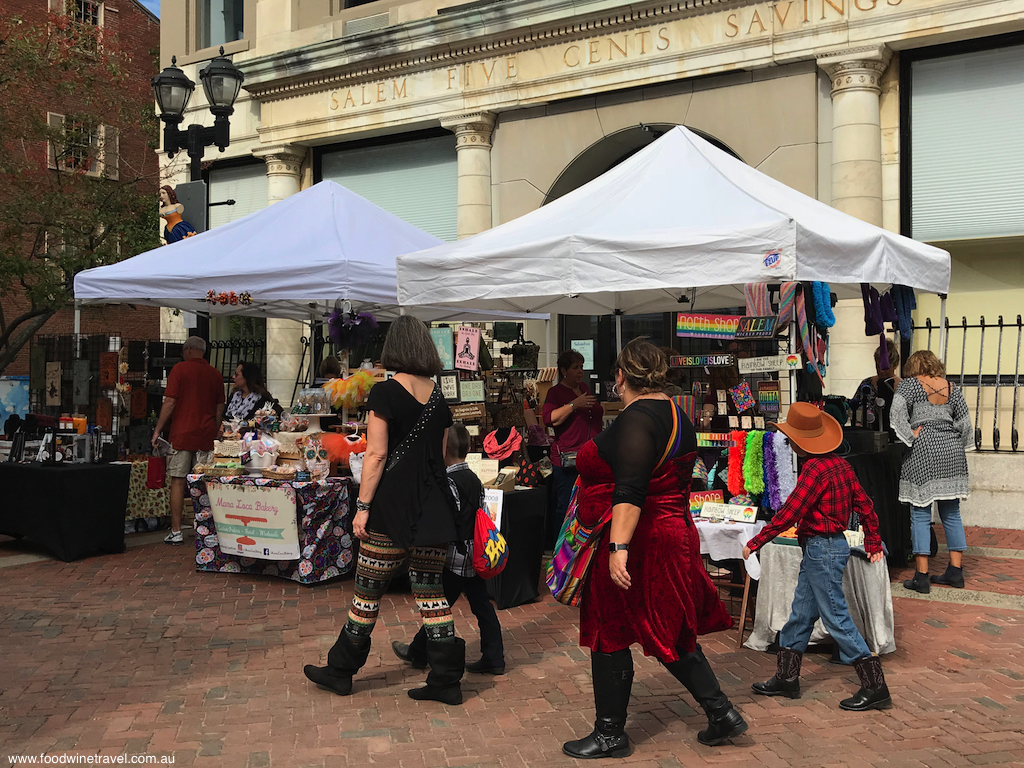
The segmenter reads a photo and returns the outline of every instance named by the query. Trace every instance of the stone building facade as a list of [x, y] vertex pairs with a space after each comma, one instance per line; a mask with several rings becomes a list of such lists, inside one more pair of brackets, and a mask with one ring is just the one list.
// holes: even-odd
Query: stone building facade
[[[936, 82], [970, 90], [972, 81], [933, 74], [920, 62], [957, 60], [995, 94], [1020, 92], [1010, 72], [1022, 51], [1024, 20], [1019, 0], [776, 0], [689, 0], [628, 3], [614, 0], [381, 0], [357, 3], [334, 0], [236, 0], [231, 25], [210, 27], [209, 0], [164, 3], [161, 53], [165, 66], [175, 54], [192, 78], [221, 42], [247, 76], [232, 122], [233, 144], [211, 168], [211, 198], [216, 197], [218, 168], [259, 205], [271, 203], [330, 177], [442, 238], [466, 237], [522, 215], [597, 176], [674, 124], [697, 130], [761, 171], [860, 219], [948, 247], [954, 258], [950, 316], [1019, 313], [1024, 271], [1008, 254], [1019, 252], [1024, 220], [1010, 211], [997, 224], [930, 237], [921, 222], [951, 220], [943, 208], [971, 190], [944, 189], [916, 159], [937, 154], [910, 141], [910, 116], [923, 114], [921, 136], [944, 128], [925, 107], [957, 93], [936, 93], [932, 102], [918, 107], [909, 85], [934, 94]], [[860, 302], [838, 308], [828, 388], [848, 395], [871, 369], [872, 340], [864, 338]], [[301, 353], [293, 323], [268, 322], [272, 387], [291, 392]], [[1000, 123], [1001, 106], [985, 100], [975, 114], [951, 114], [977, 133], [963, 144], [977, 143]], [[996, 167], [1015, 168], [1013, 136], [991, 148]], [[1024, 209], [1024, 190], [1019, 185], [1003, 194], [1008, 209]], [[937, 301], [923, 296], [919, 313], [937, 318]], [[191, 107], [200, 116], [206, 108], [198, 91]], [[997, 169], [983, 181], [991, 187], [1002, 185]], [[919, 191], [910, 178], [928, 181]]]

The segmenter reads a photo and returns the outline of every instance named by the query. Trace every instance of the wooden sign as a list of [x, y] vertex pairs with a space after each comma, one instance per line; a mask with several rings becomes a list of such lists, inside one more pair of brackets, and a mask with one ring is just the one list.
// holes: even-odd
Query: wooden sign
[[753, 316], [743, 316], [739, 321], [735, 334], [736, 339], [772, 338], [776, 335], [778, 317], [774, 316], [759, 317]]
[[147, 392], [143, 387], [133, 389], [131, 394], [130, 415], [132, 419], [143, 419], [146, 417], [147, 405]]
[[111, 401], [107, 398], [100, 398], [97, 403], [96, 412], [96, 426], [108, 434], [112, 432], [112, 425], [113, 407]]
[[740, 374], [759, 373], [781, 371], [800, 370], [802, 366], [800, 356], [795, 354], [741, 359], [738, 360], [738, 369]]
[[483, 419], [486, 413], [486, 406], [482, 403], [467, 404], [455, 405], [451, 407], [452, 418], [457, 421], [478, 421]]
[[45, 370], [45, 406], [61, 406], [61, 387], [62, 367], [59, 362], [47, 362]]
[[735, 355], [731, 354], [712, 354], [708, 355], [691, 355], [671, 356], [670, 361], [671, 367], [684, 368], [717, 367], [726, 367], [735, 364], [736, 360]]
[[475, 371], [479, 369], [479, 349], [481, 341], [481, 334], [479, 329], [468, 327], [459, 327], [457, 333], [457, 340], [455, 352], [455, 362], [454, 367], [458, 369]]
[[119, 356], [117, 352], [106, 352], [100, 354], [99, 386], [102, 388], [112, 388], [116, 385]]
[[701, 508], [700, 517], [704, 519], [715, 520], [728, 520], [739, 522], [753, 523], [756, 519], [758, 507], [754, 506], [726, 504], [722, 503], [705, 502]]
[[757, 381], [757, 391], [758, 410], [763, 414], [780, 412], [781, 390], [781, 386], [779, 381]]
[[701, 509], [705, 503], [709, 502], [714, 503], [724, 503], [724, 495], [722, 490], [713, 490], [712, 491], [690, 492], [689, 497], [690, 513], [695, 516], [699, 514]]
[[680, 337], [703, 338], [721, 340], [733, 340], [735, 332], [741, 318], [737, 316], [710, 314], [677, 313], [676, 330], [676, 335]]

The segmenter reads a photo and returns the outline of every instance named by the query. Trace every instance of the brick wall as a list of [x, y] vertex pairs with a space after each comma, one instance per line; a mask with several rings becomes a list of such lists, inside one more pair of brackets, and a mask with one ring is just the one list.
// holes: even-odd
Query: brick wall
[[[156, 55], [159, 45], [159, 21], [134, 0], [108, 0], [104, 3], [103, 34], [114, 38], [131, 57], [132, 76], [147, 85], [157, 71]], [[118, 334], [127, 339], [160, 339], [159, 309], [152, 307], [131, 307], [123, 304], [107, 307], [88, 307], [82, 309], [81, 332], [85, 334]], [[121, 157], [141, 163], [143, 173], [151, 182], [155, 207], [159, 170], [158, 159], [155, 153], [146, 149], [148, 137], [140, 132], [122, 130], [119, 139]], [[37, 25], [46, 23], [50, 0], [0, 0], [0, 17], [20, 16], [26, 23]], [[69, 308], [61, 311], [45, 324], [40, 332], [45, 335], [74, 333], [74, 310]], [[0, 298], [6, 318], [11, 320], [25, 310], [27, 302], [17, 295]], [[23, 375], [28, 373], [28, 345], [25, 346], [14, 363], [4, 371], [4, 375]], [[46, 94], [39, 94], [38, 105], [42, 112], [66, 113], [72, 111], [76, 105], [64, 103], [50, 104]], [[46, 163], [46, 146], [41, 144], [36, 151], [41, 163]], [[146, 103], [151, 103], [151, 91], [146, 90]]]

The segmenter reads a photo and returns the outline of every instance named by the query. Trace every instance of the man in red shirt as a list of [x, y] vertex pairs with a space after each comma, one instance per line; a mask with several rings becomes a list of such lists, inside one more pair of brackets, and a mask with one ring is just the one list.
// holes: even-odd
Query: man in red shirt
[[848, 462], [832, 452], [843, 442], [842, 428], [834, 418], [808, 403], [794, 403], [790, 408], [786, 422], [776, 425], [787, 437], [797, 456], [806, 457], [795, 488], [773, 519], [743, 550], [744, 559], [795, 524], [803, 555], [789, 620], [780, 632], [776, 675], [766, 682], [752, 685], [755, 694], [798, 698], [801, 661], [815, 622], [819, 617], [838, 646], [842, 662], [854, 665], [862, 687], [854, 696], [840, 702], [841, 708], [852, 711], [888, 708], [892, 703], [878, 656], [873, 656], [850, 616], [843, 589], [843, 575], [850, 551], [844, 534], [853, 512], [857, 512], [865, 530], [865, 549], [872, 564], [882, 560], [877, 514]]
[[222, 374], [204, 359], [206, 343], [201, 337], [190, 336], [183, 346], [184, 361], [175, 365], [169, 375], [163, 405], [152, 438], [154, 448], [164, 427], [171, 420], [170, 441], [172, 449], [168, 461], [167, 472], [171, 480], [170, 500], [171, 512], [171, 531], [164, 541], [171, 544], [182, 544], [181, 522], [184, 499], [186, 477], [197, 463], [210, 463], [215, 439], [218, 433], [225, 406], [225, 388]]

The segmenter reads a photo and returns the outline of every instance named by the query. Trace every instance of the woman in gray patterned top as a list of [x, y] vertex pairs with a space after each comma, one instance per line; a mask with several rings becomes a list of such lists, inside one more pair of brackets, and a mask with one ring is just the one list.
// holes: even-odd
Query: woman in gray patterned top
[[916, 574], [903, 586], [924, 593], [929, 593], [928, 560], [930, 548], [931, 503], [937, 502], [951, 561], [944, 575], [931, 577], [931, 582], [963, 588], [962, 555], [967, 546], [958, 503], [969, 495], [968, 468], [964, 447], [971, 443], [973, 431], [967, 406], [961, 390], [946, 380], [944, 366], [931, 351], [919, 351], [910, 356], [904, 366], [905, 377], [896, 389], [891, 410], [891, 425], [898, 438], [912, 448], [902, 467], [898, 500], [911, 504], [912, 543], [916, 561]]

